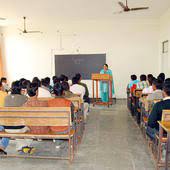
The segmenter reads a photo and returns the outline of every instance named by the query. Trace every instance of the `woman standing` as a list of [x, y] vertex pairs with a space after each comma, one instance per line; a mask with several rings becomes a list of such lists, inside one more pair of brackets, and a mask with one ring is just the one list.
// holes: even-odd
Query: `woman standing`
[[[109, 90], [108, 92], [109, 87], [108, 89], [108, 83], [105, 81], [100, 81], [100, 94], [102, 102], [108, 102], [109, 94]], [[108, 70], [108, 66], [109, 65], [105, 64], [104, 63], [103, 68], [100, 72], [100, 74], [110, 74], [108, 75], [112, 76], [112, 72], [109, 68]], [[112, 95], [116, 94], [115, 93], [114, 86], [114, 82], [112, 79]]]

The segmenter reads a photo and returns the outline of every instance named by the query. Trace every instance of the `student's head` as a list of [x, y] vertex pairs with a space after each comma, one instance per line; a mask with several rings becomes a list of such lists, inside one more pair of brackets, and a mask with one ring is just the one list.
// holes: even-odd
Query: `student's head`
[[151, 77], [148, 78], [149, 87], [150, 86], [152, 86], [153, 81], [155, 78], [151, 76]]
[[61, 82], [66, 81], [68, 81], [68, 77], [66, 75], [62, 74], [60, 76], [60, 80]]
[[12, 83], [11, 90], [11, 94], [21, 94], [21, 90], [20, 81], [15, 81]]
[[27, 88], [27, 93], [29, 96], [30, 97], [38, 96], [38, 87], [36, 83], [31, 83]]
[[108, 64], [104, 64], [103, 67], [103, 68], [106, 72], [108, 69]]
[[148, 74], [147, 76], [147, 80], [152, 79], [153, 79], [153, 75], [152, 74]]
[[54, 94], [57, 96], [62, 96], [63, 94], [63, 90], [64, 92], [62, 85], [59, 83], [55, 83], [54, 87], [53, 88]]
[[41, 82], [38, 77], [34, 77], [32, 81], [32, 83], [36, 83], [38, 86], [39, 88], [41, 86]]
[[29, 80], [26, 80], [22, 81], [22, 83], [20, 83], [22, 89], [27, 89], [27, 88], [30, 84], [31, 82]]
[[77, 77], [73, 77], [72, 80], [72, 84], [78, 84], [79, 81], [78, 81]]
[[60, 78], [56, 76], [54, 76], [53, 79], [53, 84], [58, 83], [60, 83]]
[[7, 78], [3, 77], [1, 79], [2, 84], [3, 83], [7, 83]]
[[146, 75], [142, 74], [141, 76], [140, 74], [140, 81], [146, 81]]
[[50, 79], [51, 78], [47, 77], [45, 79], [46, 84], [49, 86], [50, 84]]
[[61, 84], [64, 91], [69, 91], [69, 86], [68, 82], [65, 81], [64, 80]]
[[48, 87], [48, 84], [45, 79], [41, 79], [41, 86], [43, 86]]
[[163, 96], [166, 97], [170, 96], [170, 84], [164, 84], [163, 89]]
[[80, 82], [82, 78], [81, 74], [79, 73], [78, 72], [75, 76], [78, 80]]
[[133, 74], [132, 76], [131, 74], [131, 79], [132, 81], [137, 80], [137, 76]]
[[159, 79], [154, 79], [152, 83], [152, 87], [154, 91], [158, 89], [161, 90], [162, 90], [162, 85], [163, 87], [162, 81], [158, 80]]
[[165, 74], [164, 73], [160, 73], [157, 78], [158, 79], [162, 81], [163, 83], [165, 80]]

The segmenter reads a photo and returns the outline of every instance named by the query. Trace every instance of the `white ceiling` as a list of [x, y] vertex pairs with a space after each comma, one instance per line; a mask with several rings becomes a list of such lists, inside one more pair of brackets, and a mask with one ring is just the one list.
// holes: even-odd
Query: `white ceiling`
[[[32, 19], [42, 19], [40, 20], [54, 19], [63, 20], [61, 19], [69, 20], [73, 20], [102, 19], [119, 18], [134, 17], [155, 18], [159, 17], [170, 8], [170, 0], [128, 0], [129, 7], [136, 7], [149, 6], [149, 10], [131, 12], [127, 13], [117, 14], [113, 14], [113, 13], [121, 10], [121, 7], [117, 4], [118, 0], [0, 0], [0, 17], [7, 17], [8, 21], [17, 20], [23, 16], [27, 16]], [[123, 3], [126, 0], [122, 0]]]

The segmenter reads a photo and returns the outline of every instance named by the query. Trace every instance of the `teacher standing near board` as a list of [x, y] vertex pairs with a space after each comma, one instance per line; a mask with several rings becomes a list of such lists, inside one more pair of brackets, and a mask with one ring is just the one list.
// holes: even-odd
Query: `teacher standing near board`
[[[108, 90], [108, 83], [104, 81], [100, 81], [100, 94], [102, 102], [108, 102], [109, 91]], [[112, 72], [109, 68], [108, 70], [108, 66], [109, 65], [105, 64], [104, 63], [103, 68], [100, 72], [100, 74], [108, 74], [112, 76]], [[112, 79], [112, 95], [116, 94], [115, 93], [114, 86], [114, 82]]]

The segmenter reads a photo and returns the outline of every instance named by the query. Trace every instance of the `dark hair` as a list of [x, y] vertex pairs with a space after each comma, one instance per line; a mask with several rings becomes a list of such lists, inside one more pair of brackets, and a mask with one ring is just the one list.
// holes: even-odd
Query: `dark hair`
[[54, 94], [57, 96], [62, 96], [63, 92], [63, 88], [61, 84], [59, 83], [55, 83], [54, 87], [53, 88]]
[[61, 84], [64, 91], [69, 91], [69, 86], [68, 82], [64, 81], [63, 80], [62, 84]]
[[164, 73], [160, 73], [157, 78], [157, 79], [162, 80], [163, 83], [165, 80], [165, 74]]
[[108, 69], [108, 64], [105, 63], [103, 66], [106, 66]]
[[11, 90], [11, 94], [21, 94], [21, 90], [20, 81], [15, 81], [12, 83]]
[[170, 78], [166, 78], [168, 79], [165, 79], [164, 83], [169, 84], [170, 84]]
[[41, 79], [41, 85], [42, 85], [46, 87], [48, 86], [48, 84], [45, 79]]
[[146, 75], [142, 74], [141, 76], [140, 74], [140, 80], [142, 81], [146, 81]]
[[3, 77], [1, 78], [1, 82], [8, 80], [6, 79], [8, 78]]
[[78, 81], [77, 77], [73, 77], [72, 80], [72, 84], [78, 84], [78, 83], [79, 79]]
[[68, 77], [66, 75], [62, 74], [60, 76], [60, 80], [61, 82], [66, 81], [68, 81]]
[[32, 83], [36, 83], [38, 86], [39, 88], [41, 86], [41, 82], [38, 77], [34, 77], [32, 81]]
[[170, 96], [170, 84], [164, 84], [163, 89], [164, 92], [169, 96]]
[[152, 74], [148, 74], [147, 77], [148, 81], [150, 79], [153, 79], [153, 75]]
[[149, 85], [151, 86], [153, 82], [154, 78], [153, 76], [149, 76], [148, 79]]
[[23, 82], [22, 80], [22, 84], [20, 81], [20, 85], [22, 89], [27, 89], [27, 88], [30, 84], [31, 82], [28, 80], [24, 80]]
[[78, 73], [74, 76], [78, 79], [78, 82], [81, 78], [82, 77], [80, 73]]
[[0, 87], [2, 87], [2, 82], [0, 82]]
[[137, 76], [135, 75], [131, 75], [131, 80], [134, 80], [132, 81], [137, 80]]
[[56, 77], [58, 76], [53, 76], [53, 84], [58, 83], [60, 83], [60, 78]]
[[32, 97], [36, 95], [36, 92], [38, 89], [37, 83], [30, 83], [30, 84], [27, 88], [27, 92], [30, 97]]
[[152, 83], [154, 86], [155, 84], [156, 89], [158, 89], [162, 90], [163, 83], [161, 83], [163, 82], [157, 79], [154, 79]]
[[49, 86], [50, 84], [50, 79], [51, 78], [47, 77], [45, 79], [46, 84]]

